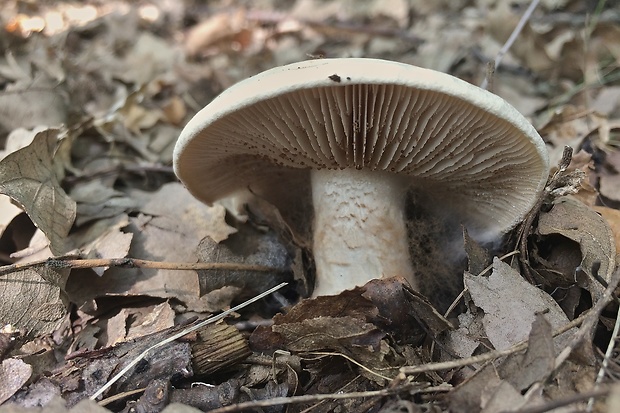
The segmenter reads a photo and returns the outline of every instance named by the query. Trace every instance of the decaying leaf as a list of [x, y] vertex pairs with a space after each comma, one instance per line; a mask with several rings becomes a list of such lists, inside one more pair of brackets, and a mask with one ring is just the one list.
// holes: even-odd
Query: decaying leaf
[[54, 126], [58, 126], [66, 120], [66, 109], [62, 91], [55, 80], [49, 78], [46, 74], [40, 72], [31, 79], [24, 79], [10, 85], [0, 93], [0, 127], [10, 131], [19, 127], [30, 128], [42, 124]]
[[3, 298], [0, 302], [0, 320], [4, 323], [10, 324], [23, 331], [27, 335], [32, 337], [51, 333], [58, 327], [60, 322], [67, 313], [68, 303], [64, 292], [64, 288], [68, 274], [68, 270], [56, 270], [42, 267], [35, 269], [28, 269], [11, 273], [0, 277], [0, 294]]
[[77, 203], [77, 214], [76, 225], [81, 226], [89, 221], [112, 217], [133, 209], [137, 208], [137, 202], [128, 197], [122, 192], [109, 187], [99, 180], [92, 180], [75, 186], [70, 193], [71, 198]]
[[290, 278], [288, 273], [292, 263], [292, 253], [274, 230], [260, 230], [248, 223], [239, 223], [234, 234], [218, 243], [210, 237], [206, 237], [198, 244], [196, 252], [200, 262], [223, 262], [245, 264], [270, 267], [275, 270], [270, 273], [256, 271], [226, 270], [198, 271], [202, 301], [211, 303], [210, 310], [216, 310], [212, 306], [223, 298], [232, 299], [230, 287], [233, 287], [249, 295], [264, 291]]
[[515, 354], [507, 358], [499, 368], [500, 375], [520, 392], [526, 390], [534, 383], [544, 381], [554, 369], [556, 352], [555, 352], [551, 325], [542, 313], [537, 313], [531, 327], [528, 343], [528, 347], [524, 355]]
[[20, 204], [33, 221], [47, 236], [50, 241], [50, 247], [56, 255], [65, 252], [65, 239], [76, 217], [76, 204], [65, 192], [60, 185], [62, 177], [62, 170], [55, 164], [54, 157], [59, 147], [58, 130], [48, 130], [38, 134], [30, 145], [9, 155], [0, 162], [0, 192], [7, 195]]
[[0, 365], [0, 405], [8, 399], [30, 379], [32, 372], [32, 367], [18, 358], [10, 358], [2, 361]]
[[448, 395], [449, 404], [455, 413], [511, 411], [516, 406], [534, 406], [542, 401], [538, 399], [525, 398], [522, 394], [534, 384], [543, 381], [553, 372], [555, 356], [554, 344], [551, 333], [551, 326], [546, 320], [545, 315], [537, 313], [531, 327], [526, 354], [514, 353], [503, 359], [499, 359], [480, 368]]
[[614, 236], [616, 251], [616, 258], [620, 253], [620, 210], [602, 206], [596, 206], [592, 208], [603, 217], [607, 222]]
[[[131, 236], [130, 256], [150, 260], [177, 262], [198, 262], [196, 249], [202, 238], [211, 237], [221, 241], [236, 230], [225, 223], [225, 209], [217, 205], [209, 207], [196, 200], [178, 183], [170, 183], [153, 193], [142, 191], [133, 191], [132, 196], [137, 202], [142, 213], [129, 219], [129, 224], [122, 232], [112, 236], [118, 236], [125, 241]], [[80, 303], [109, 294], [119, 294], [125, 296], [143, 295], [164, 298], [173, 297], [193, 308], [205, 309], [205, 304], [200, 302], [201, 293], [198, 277], [195, 271], [183, 271], [147, 269], [129, 269], [111, 268], [106, 271], [102, 278], [92, 274], [80, 274], [79, 279], [71, 279], [71, 294], [73, 299]], [[122, 225], [108, 222], [107, 227], [116, 226], [115, 233]]]
[[[409, 346], [410, 343], [419, 343], [425, 336], [425, 331], [416, 320], [430, 324], [440, 325], [438, 322], [428, 322], [428, 317], [433, 318], [433, 314], [415, 314], [420, 308], [427, 309], [411, 303], [408, 295], [404, 290], [406, 282], [401, 277], [372, 280], [364, 286], [342, 292], [337, 296], [321, 296], [314, 299], [304, 300], [293, 307], [285, 314], [280, 314], [274, 317], [274, 325], [270, 328], [258, 328], [251, 336], [251, 345], [255, 350], [270, 351], [277, 349], [286, 349], [305, 358], [313, 358], [319, 354], [343, 357], [340, 361], [351, 360], [365, 367], [359, 372], [370, 380], [382, 383], [385, 378], [395, 376], [398, 368], [416, 358], [416, 363], [420, 361]], [[445, 321], [442, 329], [449, 328], [449, 323]], [[393, 341], [398, 342], [401, 346], [394, 346]], [[321, 366], [314, 367], [321, 370]]]
[[23, 212], [20, 208], [14, 205], [9, 197], [4, 195], [0, 195], [0, 237], [4, 232], [4, 231], [14, 218]]
[[[508, 348], [517, 343], [526, 339], [530, 333], [531, 326], [536, 317], [536, 313], [543, 313], [554, 329], [565, 325], [569, 320], [556, 302], [545, 292], [525, 281], [520, 274], [496, 257], [493, 262], [493, 272], [489, 277], [475, 276], [465, 273], [464, 281], [475, 305], [484, 311], [482, 322], [485, 329], [486, 335], [495, 348], [499, 350]], [[556, 345], [563, 346], [573, 333], [568, 332], [556, 337]]]
[[581, 252], [581, 262], [572, 274], [564, 274], [568, 279], [589, 291], [594, 301], [598, 300], [604, 289], [603, 285], [596, 279], [595, 275], [608, 282], [615, 267], [616, 248], [613, 233], [604, 218], [594, 211], [572, 197], [561, 197], [554, 202], [551, 210], [540, 214], [538, 226], [538, 233], [544, 236], [558, 234], [578, 244]]

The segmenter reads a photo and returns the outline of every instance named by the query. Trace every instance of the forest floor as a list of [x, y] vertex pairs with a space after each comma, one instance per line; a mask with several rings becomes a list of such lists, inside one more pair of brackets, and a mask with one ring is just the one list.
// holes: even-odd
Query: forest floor
[[[241, 411], [288, 412], [620, 412], [620, 387], [613, 385], [620, 372], [616, 257], [620, 247], [620, 9], [619, 1], [541, 0], [530, 14], [530, 2], [490, 0], [427, 1], [415, 0], [235, 0], [44, 1], [4, 0], [0, 17], [0, 265], [0, 412], [132, 411], [141, 412]], [[426, 236], [422, 274], [447, 269], [438, 263], [458, 261], [452, 284], [462, 290], [451, 307], [427, 291], [415, 292], [400, 278], [378, 280], [336, 296], [306, 299], [313, 277], [310, 244], [288, 230], [273, 207], [263, 205], [258, 211], [228, 210], [218, 203], [208, 206], [194, 199], [173, 174], [173, 147], [184, 125], [218, 94], [235, 83], [273, 67], [311, 59], [371, 56], [446, 72], [477, 86], [490, 79], [487, 88], [509, 102], [532, 123], [546, 144], [552, 168], [549, 183], [538, 206], [490, 253], [459, 230], [458, 248], [467, 253], [460, 261], [441, 239]], [[524, 15], [524, 30], [508, 41]]]

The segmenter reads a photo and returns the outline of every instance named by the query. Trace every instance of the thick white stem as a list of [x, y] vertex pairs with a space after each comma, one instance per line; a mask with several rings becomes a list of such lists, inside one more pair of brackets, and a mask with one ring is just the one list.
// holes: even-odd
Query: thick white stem
[[409, 251], [407, 231], [404, 214], [405, 196], [405, 187], [396, 176], [384, 172], [350, 169], [343, 170], [314, 170], [311, 175], [314, 212], [313, 249], [316, 268], [316, 285], [313, 296], [337, 294], [344, 290], [365, 284], [370, 279], [400, 275], [413, 284], [414, 276]]

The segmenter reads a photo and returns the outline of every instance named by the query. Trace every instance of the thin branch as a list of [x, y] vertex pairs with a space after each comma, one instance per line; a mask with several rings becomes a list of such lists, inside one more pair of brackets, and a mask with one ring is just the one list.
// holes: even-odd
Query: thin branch
[[[540, 0], [532, 0], [532, 1], [526, 10], [513, 31], [494, 59], [495, 60], [494, 69], [496, 70], [499, 66], [504, 56], [508, 51], [515, 41], [525, 25], [533, 14], [533, 12], [539, 4]], [[487, 75], [480, 86], [482, 89], [486, 89], [490, 80]]]
[[[280, 397], [264, 400], [258, 400], [245, 402], [216, 409], [209, 411], [212, 413], [227, 413], [259, 408], [293, 404], [298, 403], [304, 403], [317, 402], [325, 400], [338, 400], [358, 398], [379, 397], [383, 397], [407, 391], [412, 391], [419, 392], [422, 386], [409, 384], [392, 388], [385, 388], [380, 390], [372, 391], [344, 393], [307, 395], [284, 397]], [[446, 390], [441, 388], [440, 391]]]
[[162, 262], [131, 258], [88, 259], [69, 259], [56, 257], [27, 263], [20, 263], [2, 266], [0, 268], [0, 276], [6, 275], [17, 271], [44, 267], [50, 269], [77, 269], [107, 267], [160, 269], [173, 270], [226, 270], [266, 272], [279, 272], [284, 271], [281, 269], [259, 265], [235, 263], [206, 263]]

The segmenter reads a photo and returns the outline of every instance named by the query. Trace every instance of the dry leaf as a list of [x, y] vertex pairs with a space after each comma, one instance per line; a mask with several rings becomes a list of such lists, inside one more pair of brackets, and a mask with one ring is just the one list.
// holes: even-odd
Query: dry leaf
[[[131, 197], [137, 202], [142, 213], [135, 217], [130, 217], [130, 223], [123, 231], [133, 234], [129, 256], [149, 260], [177, 262], [197, 262], [198, 258], [196, 250], [201, 240], [207, 237], [223, 240], [236, 230], [225, 223], [225, 209], [217, 205], [210, 207], [194, 199], [180, 183], [168, 183], [153, 193], [135, 190], [131, 192]], [[72, 280], [69, 286], [72, 298], [80, 304], [93, 298], [111, 294], [128, 296], [141, 295], [168, 298], [174, 298], [190, 306], [196, 301], [197, 308], [203, 309], [199, 302], [201, 293], [198, 277], [196, 271], [185, 271], [146, 269], [131, 269], [109, 268], [102, 277], [82, 273], [79, 280]]]
[[[474, 304], [485, 312], [482, 321], [485, 328], [486, 335], [496, 350], [503, 350], [528, 338], [537, 313], [543, 313], [554, 328], [558, 328], [568, 323], [568, 319], [557, 303], [545, 292], [533, 286], [523, 279], [520, 274], [496, 257], [493, 262], [493, 273], [488, 277], [471, 275], [466, 273], [464, 279]], [[555, 339], [558, 346], [563, 346], [573, 333], [567, 332]]]
[[0, 126], [5, 129], [11, 131], [18, 128], [32, 128], [38, 125], [45, 125], [58, 126], [66, 122], [66, 108], [61, 89], [55, 81], [42, 74], [37, 74], [35, 79], [17, 82], [9, 85], [0, 92]]
[[137, 209], [137, 202], [124, 194], [123, 192], [111, 188], [99, 180], [91, 180], [86, 182], [75, 185], [69, 195], [77, 204], [77, 214], [76, 225], [81, 226], [90, 221], [113, 217], [122, 213]]
[[9, 358], [2, 361], [0, 365], [0, 405], [4, 403], [7, 400], [17, 391], [30, 379], [32, 372], [32, 367], [21, 360], [17, 358]]
[[13, 220], [17, 216], [23, 212], [20, 208], [14, 205], [9, 197], [4, 195], [0, 195], [0, 238], [4, 232], [6, 228]]
[[[579, 244], [582, 256], [580, 265], [575, 269], [574, 274], [567, 274], [566, 276], [576, 281], [578, 285], [588, 289], [594, 301], [599, 299], [604, 289], [603, 285], [596, 280], [593, 273], [597, 271], [599, 276], [608, 282], [615, 267], [616, 247], [612, 231], [606, 221], [597, 213], [572, 197], [561, 197], [554, 202], [551, 210], [540, 214], [537, 232], [542, 235], [559, 234]], [[585, 278], [579, 274], [585, 274]]]
[[602, 206], [594, 206], [593, 209], [600, 214], [607, 222], [614, 236], [617, 257], [620, 253], [620, 210], [606, 207]]
[[186, 37], [185, 42], [185, 47], [186, 51], [189, 56], [194, 56], [219, 42], [227, 40], [231, 40], [240, 33], [246, 27], [245, 9], [239, 8], [232, 12], [224, 12], [213, 15], [191, 28]]
[[490, 413], [514, 411], [525, 404], [525, 399], [517, 389], [509, 383], [505, 381], [501, 381], [497, 386], [487, 389], [487, 391], [482, 394], [483, 403], [482, 404], [483, 409], [480, 411], [483, 413]]
[[59, 147], [58, 130], [49, 130], [38, 134], [30, 145], [9, 155], [0, 162], [0, 192], [9, 196], [20, 204], [35, 224], [46, 234], [50, 241], [50, 247], [56, 255], [65, 252], [65, 239], [76, 217], [76, 204], [64, 191], [60, 185], [62, 174], [54, 161], [54, 157]]
[[555, 352], [551, 326], [543, 314], [538, 313], [531, 328], [528, 343], [528, 347], [524, 355], [520, 354], [515, 354], [507, 358], [498, 369], [502, 378], [511, 384], [519, 391], [525, 391], [533, 384], [537, 382], [543, 382], [553, 371], [555, 364]]
[[48, 334], [55, 330], [67, 313], [68, 302], [63, 290], [68, 276], [68, 270], [55, 270], [42, 267], [34, 269], [28, 269], [14, 272], [0, 277], [0, 296], [5, 297], [0, 302], [0, 320], [4, 323], [10, 324], [25, 332], [25, 335], [32, 337]]

